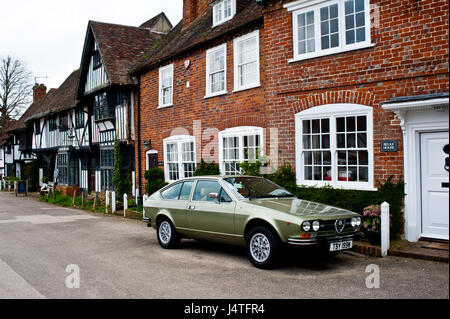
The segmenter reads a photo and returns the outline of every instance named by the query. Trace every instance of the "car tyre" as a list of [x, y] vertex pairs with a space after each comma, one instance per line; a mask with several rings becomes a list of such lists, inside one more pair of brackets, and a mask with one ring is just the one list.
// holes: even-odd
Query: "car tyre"
[[247, 255], [250, 261], [255, 267], [263, 269], [272, 269], [277, 266], [279, 261], [278, 258], [280, 254], [281, 246], [280, 241], [277, 235], [271, 230], [266, 227], [262, 226], [258, 226], [253, 228], [252, 228], [246, 237], [246, 245]]
[[158, 221], [157, 226], [157, 238], [159, 243], [162, 248], [167, 249], [171, 249], [176, 248], [179, 246], [181, 239], [174, 226], [171, 221], [167, 218], [163, 218]]

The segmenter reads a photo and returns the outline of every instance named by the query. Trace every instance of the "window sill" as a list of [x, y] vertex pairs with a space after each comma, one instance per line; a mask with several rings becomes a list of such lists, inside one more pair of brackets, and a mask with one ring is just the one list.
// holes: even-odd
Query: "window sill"
[[218, 93], [211, 94], [204, 96], [204, 100], [205, 99], [211, 98], [224, 95], [228, 94], [228, 91], [222, 91], [220, 92], [216, 92]]
[[365, 185], [363, 184], [357, 185], [356, 183], [352, 183], [348, 185], [342, 184], [335, 184], [327, 182], [319, 181], [297, 181], [297, 185], [301, 186], [314, 187], [322, 187], [329, 186], [333, 188], [334, 189], [351, 190], [360, 191], [378, 191], [378, 188], [373, 187], [369, 185]]
[[305, 60], [312, 59], [320, 57], [329, 56], [342, 53], [359, 50], [369, 48], [375, 47], [375, 43], [366, 43], [361, 45], [360, 45], [338, 50], [331, 51], [325, 52], [321, 52], [306, 54], [295, 57], [292, 59], [288, 60], [288, 63], [293, 63]]
[[232, 91], [232, 93], [235, 93], [243, 91], [252, 89], [261, 87], [261, 84], [259, 83], [257, 84], [244, 87], [238, 88]]
[[158, 109], [162, 109], [171, 107], [175, 104], [171, 103], [173, 104], [161, 105], [156, 108]]

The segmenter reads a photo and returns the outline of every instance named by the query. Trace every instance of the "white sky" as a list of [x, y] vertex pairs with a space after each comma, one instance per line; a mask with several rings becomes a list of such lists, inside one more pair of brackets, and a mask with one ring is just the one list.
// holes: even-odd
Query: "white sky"
[[59, 87], [72, 71], [79, 68], [88, 21], [93, 20], [135, 26], [139, 25], [163, 11], [174, 26], [182, 19], [182, 0], [70, 0], [0, 0], [1, 4], [0, 19], [0, 58], [9, 55], [24, 61], [28, 69], [37, 77], [48, 77], [47, 79], [39, 78], [36, 82], [45, 84], [48, 89]]

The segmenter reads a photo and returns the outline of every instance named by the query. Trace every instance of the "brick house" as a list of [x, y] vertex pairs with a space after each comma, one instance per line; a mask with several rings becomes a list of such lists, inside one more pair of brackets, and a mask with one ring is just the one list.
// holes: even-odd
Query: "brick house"
[[339, 0], [335, 1], [263, 1], [265, 35], [270, 35], [264, 40], [265, 70], [265, 96], [267, 111], [267, 126], [279, 128], [279, 161], [295, 164], [298, 184], [323, 186], [330, 183], [333, 187], [364, 190], [376, 189], [377, 183], [393, 175], [397, 178], [404, 177], [406, 183], [405, 220], [405, 233], [408, 240], [414, 241], [421, 237], [448, 239], [448, 171], [444, 170], [445, 155], [443, 148], [448, 142], [449, 67], [448, 60], [448, 4], [444, 1], [410, 1]]
[[[331, 186], [340, 188], [371, 191], [377, 190], [377, 183], [392, 175], [397, 179], [403, 177], [406, 183], [405, 218], [405, 232], [408, 240], [415, 241], [421, 237], [448, 239], [448, 172], [443, 168], [446, 156], [442, 149], [448, 142], [449, 67], [448, 62], [448, 4], [444, 1], [387, 1], [367, 0], [303, 1], [237, 0], [198, 1], [184, 0], [183, 5], [183, 20], [133, 68], [132, 74], [139, 78], [140, 96], [135, 113], [138, 130], [136, 155], [138, 184], [142, 190], [144, 170], [158, 165], [164, 168], [167, 182], [191, 175], [196, 163], [205, 157], [219, 163], [222, 174], [238, 172], [236, 163], [256, 158], [257, 153], [269, 155], [272, 166], [289, 163], [296, 169], [298, 185]], [[259, 76], [253, 76], [249, 70], [259, 69]], [[251, 83], [240, 87], [240, 81]]]
[[170, 182], [182, 178], [192, 176], [196, 164], [202, 159], [212, 160], [219, 164], [223, 174], [230, 174], [238, 171], [236, 163], [254, 158], [257, 148], [263, 145], [265, 121], [263, 54], [260, 49], [264, 36], [262, 11], [260, 6], [253, 0], [227, 1], [202, 1], [185, 0], [183, 4], [183, 19], [165, 38], [159, 45], [146, 54], [147, 58], [139, 61], [132, 73], [140, 78], [140, 100], [135, 114], [138, 127], [138, 146], [136, 155], [138, 184], [142, 190], [144, 171], [158, 165], [164, 168], [166, 181]]

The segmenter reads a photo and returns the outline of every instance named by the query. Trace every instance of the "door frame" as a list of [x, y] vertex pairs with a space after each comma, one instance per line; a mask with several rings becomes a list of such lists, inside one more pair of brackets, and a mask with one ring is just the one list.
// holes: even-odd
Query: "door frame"
[[449, 97], [443, 98], [427, 99], [383, 104], [383, 109], [394, 112], [400, 120], [400, 124], [403, 134], [403, 152], [404, 164], [405, 200], [404, 214], [405, 224], [405, 236], [408, 241], [415, 242], [420, 239], [422, 232], [422, 211], [421, 188], [420, 144], [420, 133], [430, 133], [449, 130], [449, 124], [448, 120], [449, 112]]

